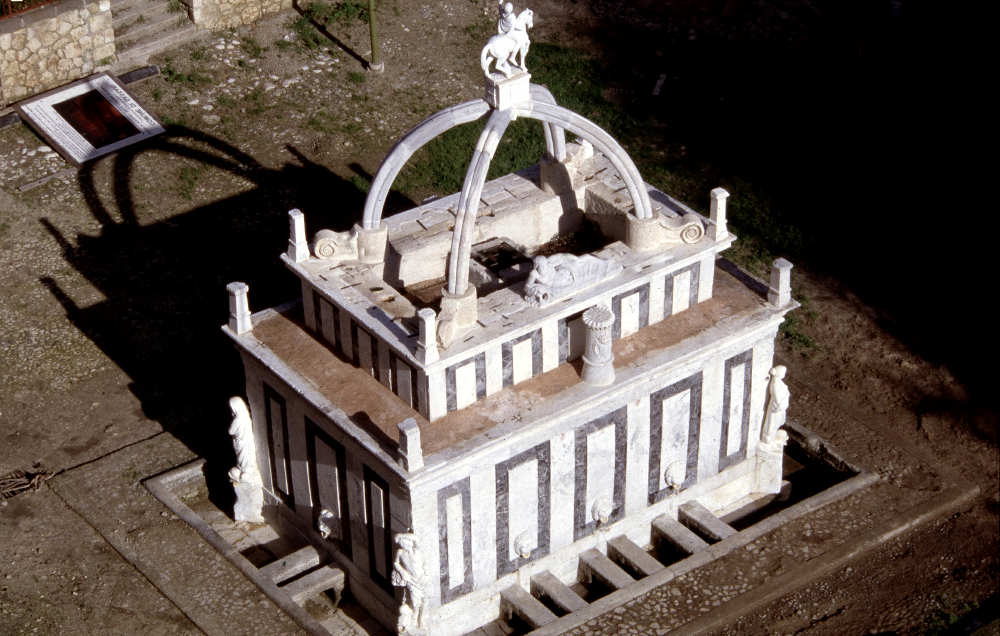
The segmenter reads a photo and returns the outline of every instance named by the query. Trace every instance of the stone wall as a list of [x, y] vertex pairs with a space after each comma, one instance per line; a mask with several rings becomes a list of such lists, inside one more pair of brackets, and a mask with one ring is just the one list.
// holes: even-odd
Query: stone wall
[[200, 27], [214, 30], [249, 24], [270, 13], [292, 8], [292, 0], [184, 0], [190, 6], [190, 14], [193, 22]]
[[114, 57], [115, 47], [110, 0], [64, 0], [0, 20], [0, 105], [5, 105], [90, 74], [104, 60]]

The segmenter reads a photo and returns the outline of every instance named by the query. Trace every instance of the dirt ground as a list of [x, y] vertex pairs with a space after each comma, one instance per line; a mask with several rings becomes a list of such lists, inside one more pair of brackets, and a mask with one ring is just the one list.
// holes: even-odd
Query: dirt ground
[[[747, 632], [865, 633], [934, 631], [996, 599], [998, 576], [998, 470], [996, 410], [985, 367], [994, 346], [982, 338], [989, 319], [963, 299], [986, 290], [949, 271], [976, 271], [978, 245], [939, 241], [940, 225], [925, 225], [941, 194], [912, 154], [906, 126], [881, 114], [913, 96], [913, 69], [886, 52], [894, 42], [906, 51], [930, 17], [899, 3], [877, 10], [809, 2], [640, 2], [535, 0], [533, 41], [580, 49], [601, 63], [604, 98], [645, 125], [637, 154], [649, 180], [704, 210], [710, 188], [723, 183], [733, 193], [733, 225], [743, 244], [734, 257], [759, 275], [766, 274], [766, 255], [783, 254], [794, 260], [793, 291], [803, 305], [778, 343], [777, 359], [789, 367], [790, 417], [835, 438], [840, 451], [895, 484], [932, 494], [948, 483], [976, 483], [982, 494], [972, 507], [921, 529], [838, 578], [837, 604], [825, 616], [798, 610], [828, 596], [827, 587], [815, 586], [744, 626]], [[254, 310], [290, 300], [295, 288], [277, 258], [287, 243], [287, 209], [304, 210], [310, 233], [325, 227], [346, 229], [360, 216], [366, 185], [394, 140], [431, 112], [481, 95], [478, 49], [493, 27], [493, 0], [426, 3], [387, 0], [379, 11], [385, 73], [366, 72], [367, 26], [357, 21], [328, 26], [329, 36], [314, 50], [301, 45], [291, 25], [297, 12], [268, 17], [252, 27], [213, 34], [155, 59], [162, 74], [128, 87], [168, 128], [159, 139], [73, 171], [24, 125], [0, 129], [0, 475], [16, 470], [70, 474], [77, 468], [166, 433], [223, 472], [231, 463], [225, 399], [241, 390], [240, 362], [217, 328], [227, 320], [226, 282], [247, 281]], [[0, 502], [0, 633], [192, 630], [192, 625], [122, 562], [66, 501], [46, 487]], [[740, 197], [773, 203], [773, 218], [738, 217]], [[434, 193], [415, 180], [389, 202], [397, 210]], [[922, 157], [944, 150], [934, 137], [923, 137]], [[821, 431], [833, 409], [842, 428]]]

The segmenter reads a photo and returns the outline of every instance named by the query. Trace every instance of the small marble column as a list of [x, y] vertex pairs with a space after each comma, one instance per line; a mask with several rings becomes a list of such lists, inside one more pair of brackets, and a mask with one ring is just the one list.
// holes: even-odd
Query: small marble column
[[248, 284], [241, 282], [233, 282], [227, 285], [227, 290], [229, 293], [229, 317], [228, 326], [236, 335], [241, 335], [252, 330], [252, 325], [251, 316], [248, 303]]
[[769, 303], [776, 307], [783, 307], [791, 301], [791, 290], [790, 273], [794, 264], [783, 258], [778, 258], [773, 263], [770, 278], [770, 283], [768, 293], [768, 299]]
[[600, 305], [589, 308], [583, 315], [583, 320], [587, 328], [585, 350], [583, 357], [583, 368], [581, 376], [583, 381], [594, 386], [606, 386], [613, 383], [615, 376], [613, 364], [611, 329], [615, 319], [613, 312], [605, 306]]
[[711, 200], [710, 205], [710, 219], [712, 222], [708, 230], [709, 238], [714, 241], [722, 240], [728, 236], [726, 213], [726, 206], [729, 192], [719, 186], [710, 191]]
[[425, 307], [417, 311], [419, 329], [416, 350], [416, 356], [419, 361], [425, 364], [435, 362], [439, 358], [436, 335], [437, 330], [436, 321], [437, 316], [433, 309]]
[[307, 241], [304, 215], [299, 209], [293, 209], [288, 212], [290, 228], [289, 244], [287, 254], [288, 258], [297, 263], [307, 260], [309, 256], [309, 246]]
[[404, 469], [408, 471], [414, 471], [424, 467], [419, 427], [414, 418], [408, 418], [397, 424], [400, 436], [399, 439], [399, 450], [401, 463]]

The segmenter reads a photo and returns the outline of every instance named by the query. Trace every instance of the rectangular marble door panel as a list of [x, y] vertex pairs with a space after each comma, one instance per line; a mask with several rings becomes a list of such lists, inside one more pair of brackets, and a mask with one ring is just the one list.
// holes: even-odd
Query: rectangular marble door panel
[[447, 498], [445, 507], [446, 517], [448, 567], [447, 578], [449, 588], [454, 588], [463, 583], [465, 579], [463, 545], [464, 537], [462, 497], [459, 493]]
[[[495, 465], [496, 515], [496, 553], [497, 575], [502, 576], [518, 569], [530, 561], [549, 554], [550, 548], [550, 526], [551, 510], [550, 505], [551, 483], [550, 472], [551, 451], [549, 442], [543, 442]], [[517, 550], [519, 536], [524, 543], [522, 547], [529, 553], [523, 557]]]
[[530, 551], [537, 547], [538, 523], [538, 503], [537, 499], [538, 465], [537, 461], [528, 461], [512, 468], [508, 473], [509, 493], [511, 504], [508, 523], [508, 537], [510, 538], [507, 558], [513, 560], [519, 556], [516, 551], [518, 539], [523, 537], [527, 542], [527, 547]]
[[687, 478], [688, 441], [690, 425], [691, 399], [691, 390], [687, 390], [662, 400], [663, 426], [661, 445], [661, 458], [659, 476], [659, 489], [669, 488], [666, 478], [668, 470], [677, 470], [675, 476], [680, 478], [682, 484]]
[[600, 497], [611, 522], [621, 518], [624, 512], [625, 476], [627, 472], [626, 437], [627, 433], [627, 408], [623, 406], [612, 412], [590, 421], [575, 430], [575, 459], [574, 536], [577, 540], [593, 532], [598, 525], [594, 515], [594, 507]]
[[[728, 380], [730, 387], [729, 417], [728, 421], [732, 423], [743, 422], [745, 365], [738, 365], [731, 368]], [[725, 456], [731, 455], [739, 450], [741, 439], [741, 427], [729, 425], [727, 433]]]

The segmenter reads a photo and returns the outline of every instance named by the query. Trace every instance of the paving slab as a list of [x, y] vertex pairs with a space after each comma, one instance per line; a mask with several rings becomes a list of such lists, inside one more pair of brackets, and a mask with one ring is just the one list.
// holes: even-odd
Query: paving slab
[[202, 633], [191, 620], [103, 539], [99, 532], [73, 510], [46, 484], [37, 491], [25, 493], [0, 504], [0, 634], [142, 634], [147, 636], [174, 634], [197, 634]]
[[163, 434], [62, 474], [49, 482], [53, 491], [186, 617], [198, 629], [207, 634], [282, 634], [301, 633], [301, 629], [253, 584], [197, 534], [190, 526], [170, 512], [147, 491], [141, 480], [193, 459], [191, 451], [167, 433]]

